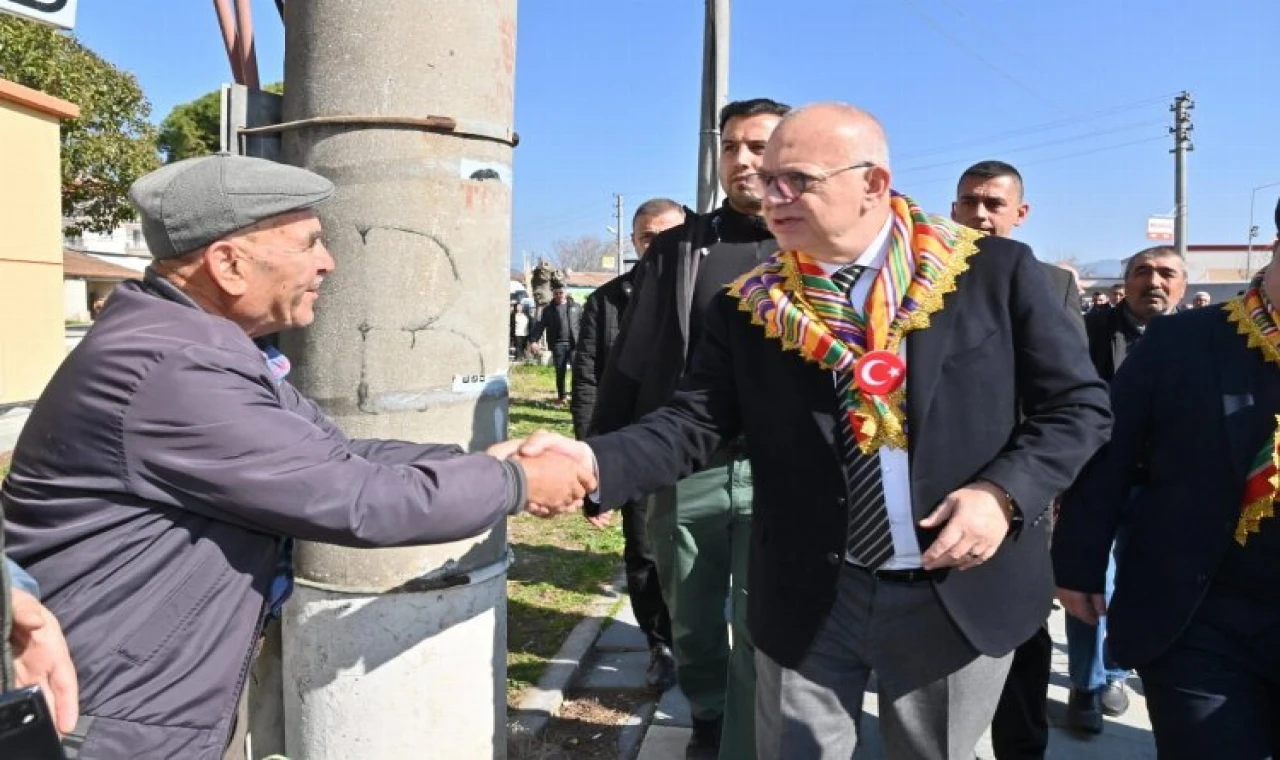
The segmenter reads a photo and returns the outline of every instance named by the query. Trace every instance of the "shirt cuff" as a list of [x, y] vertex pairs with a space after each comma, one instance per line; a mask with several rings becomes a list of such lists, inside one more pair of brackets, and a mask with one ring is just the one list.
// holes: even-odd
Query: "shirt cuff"
[[15, 562], [6, 556], [5, 561], [6, 570], [9, 580], [10, 586], [20, 589], [39, 599], [40, 595], [39, 585], [35, 579]]

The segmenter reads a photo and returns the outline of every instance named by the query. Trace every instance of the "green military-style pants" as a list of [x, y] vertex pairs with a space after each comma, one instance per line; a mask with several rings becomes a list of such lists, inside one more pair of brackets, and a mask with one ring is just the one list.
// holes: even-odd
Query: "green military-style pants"
[[[750, 465], [746, 460], [721, 458], [704, 470], [683, 480], [675, 487], [655, 494], [651, 499], [647, 524], [663, 595], [670, 614], [678, 682], [690, 702], [693, 718], [712, 720], [724, 716], [720, 755], [721, 760], [755, 760], [754, 712], [755, 677], [754, 648], [747, 627], [747, 578], [752, 508], [752, 479]], [[729, 626], [726, 626], [726, 597], [729, 601]], [[727, 630], [732, 627], [732, 647]]]

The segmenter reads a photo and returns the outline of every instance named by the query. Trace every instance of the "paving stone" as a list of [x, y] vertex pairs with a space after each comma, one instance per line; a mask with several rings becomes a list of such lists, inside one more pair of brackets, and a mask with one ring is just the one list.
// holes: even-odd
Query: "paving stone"
[[692, 733], [692, 729], [666, 726], [652, 726], [648, 732], [641, 747], [637, 760], [683, 760], [686, 748]]
[[[595, 646], [598, 651], [648, 651], [647, 639], [644, 634], [635, 623], [633, 619], [629, 621], [621, 616], [609, 623], [597, 641]], [[629, 604], [623, 607], [630, 611]]]
[[648, 652], [602, 652], [590, 669], [583, 676], [579, 684], [580, 688], [587, 690], [612, 691], [636, 691], [649, 689], [645, 677], [648, 660]]
[[660, 699], [654, 715], [654, 725], [673, 726], [692, 728], [689, 702], [678, 686], [665, 692]]

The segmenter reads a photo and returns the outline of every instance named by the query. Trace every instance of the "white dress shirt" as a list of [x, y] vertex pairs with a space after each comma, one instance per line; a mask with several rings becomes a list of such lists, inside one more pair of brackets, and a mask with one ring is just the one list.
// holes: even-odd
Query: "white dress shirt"
[[[893, 543], [893, 556], [881, 569], [916, 569], [922, 567], [921, 550], [915, 529], [911, 498], [909, 460], [907, 450], [883, 446], [878, 452], [886, 505]], [[850, 290], [849, 299], [854, 312], [860, 315], [864, 313], [866, 298], [879, 271], [885, 265], [891, 244], [890, 234], [893, 222], [892, 217], [864, 253], [853, 263], [866, 268]], [[817, 262], [828, 277], [846, 265]], [[898, 355], [906, 360], [906, 340], [902, 339], [897, 349]], [[832, 372], [833, 394], [836, 375]]]

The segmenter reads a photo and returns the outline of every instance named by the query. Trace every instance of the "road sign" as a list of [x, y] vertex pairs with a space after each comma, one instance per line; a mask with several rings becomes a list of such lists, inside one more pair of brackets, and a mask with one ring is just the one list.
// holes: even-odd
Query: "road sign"
[[78, 0], [0, 0], [0, 13], [9, 13], [42, 22], [65, 29], [70, 29], [74, 27], [76, 8]]
[[1162, 240], [1166, 241], [1174, 239], [1174, 218], [1153, 216], [1148, 218], [1147, 223], [1147, 237], [1151, 240]]

